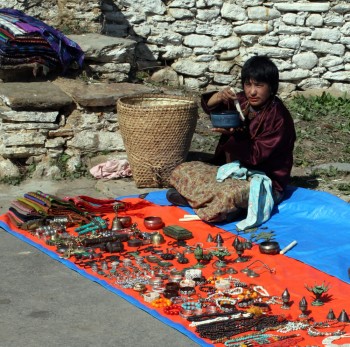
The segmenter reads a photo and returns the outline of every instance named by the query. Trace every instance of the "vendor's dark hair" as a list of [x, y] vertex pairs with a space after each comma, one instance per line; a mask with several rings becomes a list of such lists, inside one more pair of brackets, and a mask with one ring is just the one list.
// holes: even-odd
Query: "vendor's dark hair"
[[266, 56], [253, 56], [246, 61], [243, 66], [241, 72], [241, 82], [243, 88], [245, 82], [250, 81], [250, 79], [254, 80], [258, 82], [263, 82], [269, 84], [272, 95], [276, 95], [278, 90], [279, 82], [279, 72], [277, 66]]

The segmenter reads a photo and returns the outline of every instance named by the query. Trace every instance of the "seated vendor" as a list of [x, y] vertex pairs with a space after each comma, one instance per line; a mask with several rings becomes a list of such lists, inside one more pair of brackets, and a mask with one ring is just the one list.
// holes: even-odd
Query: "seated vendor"
[[[238, 101], [244, 117], [243, 126], [236, 128], [215, 128], [211, 130], [222, 134], [215, 152], [211, 165], [198, 162], [189, 162], [179, 165], [171, 175], [170, 183], [177, 190], [171, 189], [168, 193], [169, 201], [181, 200], [187, 202], [203, 220], [212, 221], [223, 221], [239, 210], [247, 208], [249, 193], [249, 180], [228, 180], [218, 183], [216, 177], [218, 166], [236, 161], [249, 170], [256, 170], [265, 174], [271, 180], [273, 201], [276, 205], [282, 200], [285, 188], [289, 180], [293, 162], [293, 150], [296, 137], [293, 120], [289, 112], [283, 103], [276, 95], [279, 83], [279, 72], [275, 64], [265, 56], [253, 56], [244, 63], [241, 73], [241, 82], [243, 91], [236, 94], [230, 86], [220, 91], [202, 94], [202, 107], [207, 114], [222, 111], [235, 109], [235, 103]], [[207, 214], [204, 210], [214, 205], [220, 205], [211, 212]]]

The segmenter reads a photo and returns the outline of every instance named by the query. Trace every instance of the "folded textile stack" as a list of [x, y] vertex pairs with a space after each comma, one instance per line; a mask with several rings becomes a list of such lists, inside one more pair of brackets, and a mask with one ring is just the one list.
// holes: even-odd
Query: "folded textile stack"
[[74, 42], [58, 31], [41, 21], [33, 17], [29, 16], [18, 10], [10, 9], [0, 9], [0, 68], [8, 68], [20, 65], [37, 64], [43, 67], [44, 72], [57, 69], [61, 69], [63, 73], [75, 64], [81, 68], [83, 63], [84, 54], [80, 47]]
[[41, 225], [45, 224], [46, 220], [53, 218], [60, 218], [65, 217], [69, 223], [88, 223], [92, 217], [88, 215], [87, 211], [76, 206], [73, 202], [65, 200], [51, 194], [47, 194], [40, 191], [28, 192], [21, 197], [11, 202], [11, 205], [7, 214], [12, 222], [19, 228], [29, 230], [34, 229]]

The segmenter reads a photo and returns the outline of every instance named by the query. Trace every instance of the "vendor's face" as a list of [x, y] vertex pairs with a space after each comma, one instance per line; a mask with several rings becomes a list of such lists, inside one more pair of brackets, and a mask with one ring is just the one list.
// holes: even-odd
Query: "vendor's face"
[[245, 94], [248, 99], [251, 106], [255, 108], [259, 108], [263, 106], [267, 101], [270, 98], [271, 94], [270, 88], [268, 84], [264, 82], [258, 82], [254, 80], [250, 79], [250, 80], [245, 82], [244, 85], [244, 90]]

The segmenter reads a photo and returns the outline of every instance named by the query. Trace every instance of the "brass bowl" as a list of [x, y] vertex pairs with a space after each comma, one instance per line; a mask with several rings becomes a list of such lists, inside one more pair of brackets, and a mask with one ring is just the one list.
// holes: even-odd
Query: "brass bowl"
[[123, 227], [126, 228], [130, 227], [132, 223], [132, 220], [130, 216], [121, 216], [117, 218], [120, 220], [120, 221]]
[[259, 249], [262, 254], [268, 254], [272, 255], [277, 254], [280, 252], [280, 247], [278, 242], [274, 241], [264, 241], [259, 244]]
[[152, 230], [156, 230], [161, 229], [164, 225], [164, 224], [161, 218], [157, 216], [150, 216], [144, 218], [144, 224], [147, 229]]

